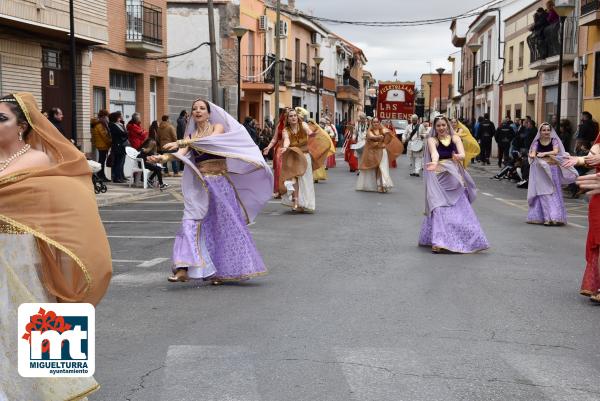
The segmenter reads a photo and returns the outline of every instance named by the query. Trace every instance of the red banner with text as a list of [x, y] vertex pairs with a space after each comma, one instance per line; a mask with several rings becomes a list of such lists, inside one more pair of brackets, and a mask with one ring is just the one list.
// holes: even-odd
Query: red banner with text
[[414, 114], [415, 106], [414, 102], [415, 94], [415, 82], [406, 82], [392, 81], [390, 82], [379, 82], [377, 109], [377, 117], [381, 120], [410, 120], [410, 116]]

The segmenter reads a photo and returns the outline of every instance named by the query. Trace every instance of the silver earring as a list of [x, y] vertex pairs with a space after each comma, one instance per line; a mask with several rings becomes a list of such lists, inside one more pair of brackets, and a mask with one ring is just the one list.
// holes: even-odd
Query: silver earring
[[23, 141], [23, 134], [20, 130], [19, 135], [19, 141]]

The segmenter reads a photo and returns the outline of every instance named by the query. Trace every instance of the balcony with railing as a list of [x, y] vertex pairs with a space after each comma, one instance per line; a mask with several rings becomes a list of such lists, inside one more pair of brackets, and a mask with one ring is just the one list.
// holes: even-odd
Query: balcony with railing
[[336, 91], [338, 100], [347, 101], [351, 101], [355, 103], [359, 103], [360, 99], [359, 100], [360, 85], [359, 81], [352, 77], [352, 76], [345, 78], [341, 75], [336, 75], [337, 82]]
[[295, 80], [296, 85], [308, 85], [308, 66], [306, 63], [300, 62], [296, 62], [295, 65], [295, 77], [294, 82]]
[[475, 73], [476, 71], [476, 88], [482, 88], [488, 86], [492, 84], [491, 75], [491, 67], [490, 60], [485, 60], [476, 66]]
[[581, 0], [581, 12], [579, 20], [579, 26], [585, 26], [600, 25], [600, 0]]
[[[242, 57], [243, 79], [242, 77], [243, 83], [274, 84], [275, 80], [275, 55], [244, 55]], [[292, 61], [287, 59], [280, 61], [280, 84], [282, 85], [292, 81]]]
[[140, 0], [126, 0], [126, 20], [127, 24], [126, 35], [126, 49], [139, 51], [147, 53], [160, 53], [163, 51], [162, 28], [162, 8], [153, 5]]
[[[317, 83], [317, 78], [316, 73], [317, 75], [317, 70], [316, 66], [312, 66], [314, 67], [310, 67], [310, 73], [308, 81], [308, 84], [314, 87], [316, 87]], [[323, 70], [320, 70], [318, 80], [319, 84], [319, 88], [323, 88]]]
[[[556, 23], [545, 27], [541, 32], [534, 32], [527, 37], [527, 41], [530, 51], [530, 61], [529, 68], [536, 70], [544, 70], [556, 68], [559, 62], [560, 46], [560, 24]], [[575, 59], [577, 50], [577, 24], [574, 17], [567, 17], [564, 23], [563, 64], [571, 63]]]

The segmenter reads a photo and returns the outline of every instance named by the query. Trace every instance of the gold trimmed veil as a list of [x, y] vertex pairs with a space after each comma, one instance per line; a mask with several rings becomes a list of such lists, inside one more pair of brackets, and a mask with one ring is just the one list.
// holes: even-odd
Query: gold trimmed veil
[[107, 289], [112, 271], [111, 253], [105, 231], [100, 219], [91, 180], [91, 171], [83, 154], [55, 128], [53, 124], [40, 112], [31, 93], [15, 93], [13, 95], [26, 116], [31, 129], [26, 141], [35, 149], [45, 152], [51, 160], [50, 168], [22, 170], [0, 178], [0, 224], [6, 224], [15, 228], [19, 231], [31, 234], [36, 238], [41, 256], [40, 278], [48, 292], [63, 302], [88, 302], [95, 305], [100, 301]]

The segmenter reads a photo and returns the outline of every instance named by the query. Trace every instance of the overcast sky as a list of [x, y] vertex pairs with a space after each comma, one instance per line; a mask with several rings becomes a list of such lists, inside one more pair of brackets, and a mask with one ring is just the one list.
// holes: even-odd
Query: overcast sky
[[[381, 28], [332, 24], [325, 24], [328, 28], [361, 48], [368, 59], [366, 69], [373, 73], [375, 80], [393, 80], [394, 71], [398, 71], [398, 80], [412, 80], [418, 83], [421, 73], [427, 73], [441, 67], [449, 69], [450, 65], [447, 59], [450, 54], [459, 50], [451, 44], [450, 22], [439, 24], [415, 27], [389, 28]], [[312, 15], [340, 20], [369, 21], [419, 20], [454, 16], [473, 9], [490, 1], [482, 0], [463, 0], [457, 1], [443, 0], [296, 0], [296, 8]], [[466, 30], [469, 20], [463, 19], [461, 24], [463, 34]]]

